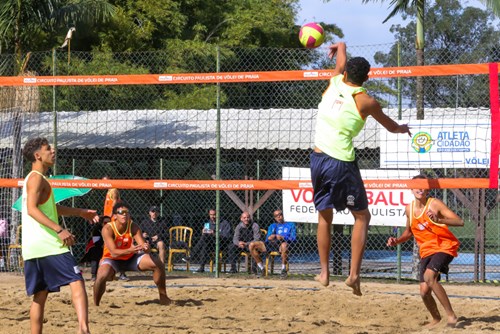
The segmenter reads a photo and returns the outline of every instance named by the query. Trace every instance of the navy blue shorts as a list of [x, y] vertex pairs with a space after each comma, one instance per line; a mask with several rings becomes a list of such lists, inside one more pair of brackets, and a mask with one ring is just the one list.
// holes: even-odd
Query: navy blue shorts
[[311, 175], [314, 192], [314, 202], [315, 206], [318, 211], [335, 208], [338, 211], [342, 211], [348, 208], [352, 211], [360, 211], [368, 208], [368, 202], [365, 188], [356, 161], [350, 162], [341, 161], [331, 157], [324, 153], [312, 152], [310, 156]]
[[[420, 263], [420, 282], [424, 282], [424, 274], [427, 269], [429, 269], [437, 273], [448, 274], [449, 269], [449, 265], [454, 258], [452, 255], [445, 253], [440, 252], [433, 254], [422, 259]], [[440, 274], [438, 277], [438, 282], [440, 279]]]
[[84, 279], [74, 257], [70, 252], [66, 252], [66, 253], [39, 258], [27, 260], [24, 263], [24, 268], [26, 291], [29, 297], [40, 291], [59, 292], [61, 287], [76, 281]]

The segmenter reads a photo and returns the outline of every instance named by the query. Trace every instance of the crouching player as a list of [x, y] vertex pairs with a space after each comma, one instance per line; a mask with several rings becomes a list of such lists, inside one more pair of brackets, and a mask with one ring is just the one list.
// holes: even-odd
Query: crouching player
[[[431, 292], [433, 292], [446, 311], [448, 326], [452, 327], [456, 325], [457, 319], [445, 290], [439, 282], [441, 273], [448, 274], [448, 266], [457, 254], [460, 243], [453, 233], [449, 230], [447, 226], [463, 226], [464, 222], [439, 199], [428, 197], [429, 190], [425, 189], [413, 189], [414, 201], [406, 206], [406, 214], [407, 220], [406, 229], [399, 238], [390, 237], [387, 242], [387, 246], [394, 246], [409, 240], [413, 235], [420, 249], [420, 294], [426, 307], [431, 314], [432, 320], [427, 327], [433, 327], [440, 322], [441, 316]], [[418, 175], [412, 179], [427, 179], [422, 175]]]
[[104, 226], [102, 230], [102, 234], [104, 245], [103, 256], [97, 274], [96, 280], [94, 286], [94, 302], [97, 307], [105, 291], [107, 281], [112, 281], [117, 272], [128, 271], [153, 271], [153, 279], [158, 288], [160, 304], [167, 305], [171, 302], [166, 293], [165, 272], [164, 264], [159, 260], [149, 254], [150, 250], [150, 245], [143, 239], [141, 230], [138, 225], [131, 221], [129, 207], [125, 202], [117, 202], [113, 208], [113, 216], [112, 221]]

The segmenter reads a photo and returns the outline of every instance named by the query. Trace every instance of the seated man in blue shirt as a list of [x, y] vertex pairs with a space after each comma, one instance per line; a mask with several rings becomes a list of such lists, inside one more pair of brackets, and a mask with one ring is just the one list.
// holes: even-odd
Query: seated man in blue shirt
[[273, 215], [275, 222], [270, 225], [266, 237], [266, 241], [267, 247], [268, 252], [276, 251], [280, 253], [282, 261], [281, 278], [287, 278], [287, 273], [286, 266], [288, 262], [288, 254], [290, 247], [291, 243], [296, 240], [296, 231], [295, 224], [290, 222], [285, 222], [284, 219], [283, 214], [281, 210], [275, 210]]

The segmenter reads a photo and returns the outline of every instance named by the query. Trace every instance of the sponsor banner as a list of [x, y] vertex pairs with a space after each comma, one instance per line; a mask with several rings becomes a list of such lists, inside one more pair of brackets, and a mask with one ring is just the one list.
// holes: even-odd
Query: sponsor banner
[[[372, 215], [370, 225], [385, 226], [406, 226], [405, 206], [413, 200], [413, 196], [410, 190], [400, 189], [387, 189], [379, 188], [377, 189], [367, 189], [367, 193], [369, 205], [369, 209]], [[313, 223], [317, 223], [317, 213], [313, 201], [313, 189], [293, 189], [291, 190], [283, 190], [283, 209], [284, 215], [287, 221]], [[374, 179], [380, 178], [391, 179], [410, 179], [414, 176], [420, 173], [415, 170], [361, 170], [361, 174], [363, 178]], [[304, 168], [283, 167], [283, 180], [306, 179], [310, 179], [310, 169]], [[354, 224], [354, 218], [347, 208], [345, 211], [334, 213], [333, 224], [350, 225]]]
[[[326, 80], [332, 76], [333, 70], [299, 70], [295, 71], [279, 71], [243, 72], [196, 73], [154, 74], [120, 75], [99, 75], [77, 76], [24, 76], [0, 77], [0, 86], [64, 86], [87, 85], [122, 85], [167, 84], [188, 84], [219, 83], [254, 82], [281, 81]], [[368, 73], [370, 78], [382, 78], [428, 76], [442, 76], [476, 74], [489, 74], [489, 64], [453, 64], [451, 65], [439, 65], [417, 66], [374, 68]]]
[[490, 164], [491, 135], [491, 120], [477, 120], [451, 119], [453, 120], [410, 121], [409, 125], [412, 132], [411, 138], [406, 135], [389, 133], [388, 131], [380, 131], [380, 164], [382, 168], [418, 168], [489, 168]]

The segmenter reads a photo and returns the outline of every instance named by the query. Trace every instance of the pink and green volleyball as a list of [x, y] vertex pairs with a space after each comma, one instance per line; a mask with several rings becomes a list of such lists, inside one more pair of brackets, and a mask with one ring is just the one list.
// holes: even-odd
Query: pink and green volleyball
[[314, 48], [319, 47], [323, 43], [324, 39], [324, 31], [320, 24], [314, 23], [307, 23], [301, 27], [299, 34], [299, 39], [302, 45], [307, 48]]

